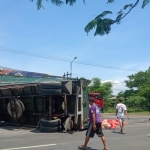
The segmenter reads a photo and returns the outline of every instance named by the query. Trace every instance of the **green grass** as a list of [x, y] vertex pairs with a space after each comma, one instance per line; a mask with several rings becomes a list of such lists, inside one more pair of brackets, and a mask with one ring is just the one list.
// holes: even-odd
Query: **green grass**
[[[136, 108], [128, 108], [127, 112], [128, 110], [128, 113], [137, 114], [150, 114], [150, 111], [144, 110], [146, 109]], [[115, 113], [116, 111], [116, 109], [111, 107], [112, 108], [106, 108], [104, 109], [104, 113]]]
[[148, 111], [145, 111], [141, 112], [128, 112], [131, 114], [140, 114], [143, 115], [141, 114], [146, 115], [150, 115], [150, 112]]

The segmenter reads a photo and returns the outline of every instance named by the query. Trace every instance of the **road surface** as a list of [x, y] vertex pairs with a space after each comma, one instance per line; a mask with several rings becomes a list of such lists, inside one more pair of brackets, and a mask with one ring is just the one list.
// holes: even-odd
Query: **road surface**
[[[81, 131], [69, 133], [41, 133], [39, 130], [22, 128], [12, 127], [8, 127], [0, 128], [0, 150], [15, 150], [19, 149], [24, 150], [71, 150], [77, 150], [78, 145], [80, 145], [84, 142], [85, 134], [86, 131]], [[125, 127], [125, 133], [124, 135], [119, 133], [119, 128], [112, 130], [108, 129], [103, 131], [106, 137], [109, 149], [110, 150], [149, 150], [150, 148], [150, 137], [147, 135], [150, 134], [150, 125], [149, 116], [147, 115], [132, 115], [129, 120], [125, 120], [129, 123]], [[103, 148], [102, 144], [100, 140], [96, 135], [94, 138], [90, 140], [87, 150], [102, 150]], [[101, 116], [105, 119], [109, 119], [114, 118], [114, 115], [103, 115]]]

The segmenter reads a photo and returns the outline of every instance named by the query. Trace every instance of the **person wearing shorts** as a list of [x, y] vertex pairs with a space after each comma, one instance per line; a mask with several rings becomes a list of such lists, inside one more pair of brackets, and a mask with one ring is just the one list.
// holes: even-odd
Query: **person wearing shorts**
[[82, 150], [86, 150], [88, 142], [89, 142], [90, 138], [93, 138], [95, 134], [96, 133], [98, 137], [100, 137], [104, 146], [104, 149], [102, 150], [108, 150], [108, 148], [106, 142], [106, 138], [105, 138], [103, 133], [102, 130], [102, 122], [100, 114], [99, 107], [94, 103], [94, 99], [92, 98], [90, 98], [89, 101], [90, 106], [89, 113], [89, 118], [86, 120], [89, 121], [89, 125], [86, 133], [85, 141], [83, 145], [78, 147], [78, 148]]
[[128, 119], [129, 119], [127, 112], [127, 110], [126, 105], [122, 103], [122, 99], [119, 99], [119, 102], [116, 106], [116, 115], [120, 124], [120, 131], [123, 135], [124, 133], [124, 112], [126, 114]]

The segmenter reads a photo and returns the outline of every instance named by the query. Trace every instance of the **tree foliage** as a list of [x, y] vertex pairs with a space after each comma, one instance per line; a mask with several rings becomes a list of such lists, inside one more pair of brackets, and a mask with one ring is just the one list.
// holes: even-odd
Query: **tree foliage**
[[129, 97], [126, 101], [126, 102], [130, 108], [131, 107], [141, 108], [145, 107], [146, 108], [148, 103], [147, 99], [145, 97], [141, 96], [133, 96]]
[[97, 78], [93, 78], [91, 81], [91, 83], [88, 88], [88, 91], [91, 92], [98, 92], [102, 94], [104, 98], [110, 97], [112, 93], [112, 84], [109, 82], [101, 83], [101, 79]]
[[137, 95], [138, 91], [139, 90], [135, 90], [131, 89], [129, 90], [125, 90], [124, 92], [120, 92], [118, 93], [117, 98], [123, 97], [125, 100], [131, 97], [132, 96], [133, 96]]
[[[140, 102], [141, 106], [143, 105], [149, 109], [150, 109], [150, 68], [147, 68], [149, 69], [145, 71], [141, 71], [135, 74], [133, 74], [127, 77], [130, 79], [125, 81], [127, 87], [130, 88], [130, 92], [131, 92], [129, 96], [128, 97], [129, 101], [127, 102], [129, 102], [131, 97], [134, 97], [131, 99], [135, 99], [132, 101], [135, 101], [135, 104], [139, 104], [139, 102], [135, 96], [145, 97], [144, 98], [146, 99]], [[126, 90], [123, 94], [124, 97], [125, 95]]]
[[97, 92], [101, 93], [104, 99], [104, 102], [105, 106], [104, 107], [106, 108], [110, 106], [111, 104], [110, 100], [107, 98], [111, 97], [112, 93], [112, 83], [108, 82], [102, 83], [100, 78], [93, 78], [91, 81], [91, 83], [88, 88], [88, 91], [91, 92]]
[[[88, 34], [89, 32], [95, 28], [95, 31], [94, 36], [98, 35], [102, 36], [106, 34], [109, 34], [111, 30], [111, 26], [114, 24], [120, 24], [121, 20], [127, 16], [139, 3], [140, 0], [135, 0], [135, 3], [126, 4], [117, 14], [117, 17], [115, 19], [107, 18], [105, 17], [109, 14], [113, 14], [112, 13], [111, 11], [104, 11], [91, 21], [87, 24], [85, 28], [85, 32]], [[72, 6], [78, 1], [76, 0], [50, 0], [52, 4], [55, 4], [57, 6], [62, 6], [63, 4], [67, 4], [71, 6]], [[42, 4], [43, 0], [31, 0], [29, 1], [33, 1], [31, 2], [36, 1], [37, 5], [37, 9], [39, 10], [39, 9], [44, 6]], [[150, 3], [150, 0], [142, 0], [142, 8], [143, 8]], [[114, 0], [107, 0], [107, 4], [113, 3], [116, 1]], [[85, 0], [82, 1], [85, 3]], [[48, 3], [48, 0], [44, 0], [47, 1]]]
[[134, 89], [138, 90], [140, 95], [145, 96], [149, 98], [150, 98], [150, 67], [149, 69], [144, 72], [145, 71], [141, 71], [133, 75], [133, 74], [127, 77], [130, 79], [125, 81], [127, 87], [131, 88], [129, 89]]

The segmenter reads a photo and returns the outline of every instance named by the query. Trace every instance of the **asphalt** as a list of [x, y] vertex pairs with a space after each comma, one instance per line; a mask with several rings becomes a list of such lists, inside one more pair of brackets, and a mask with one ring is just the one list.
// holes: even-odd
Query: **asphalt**
[[[38, 130], [34, 129], [15, 127], [11, 126], [6, 126], [8, 127], [1, 127], [0, 130], [0, 150], [13, 150], [20, 149], [25, 150], [23, 149], [33, 150], [37, 149], [38, 150], [77, 150], [78, 145], [80, 145], [84, 142], [85, 134], [86, 131], [74, 131], [70, 133], [42, 133]], [[141, 149], [145, 150], [149, 150], [150, 148], [150, 122], [149, 120], [150, 116], [148, 115], [130, 115], [130, 119], [128, 121], [126, 118], [127, 125], [125, 125], [125, 133], [124, 135], [119, 133], [119, 128], [112, 130], [108, 129], [103, 131], [107, 140], [107, 145], [108, 143], [109, 150], [141, 150]], [[95, 137], [91, 139], [88, 145], [87, 150], [102, 150], [103, 146], [101, 141], [96, 135]], [[113, 114], [109, 115], [102, 114], [102, 118], [105, 119], [115, 119], [115, 116]]]

